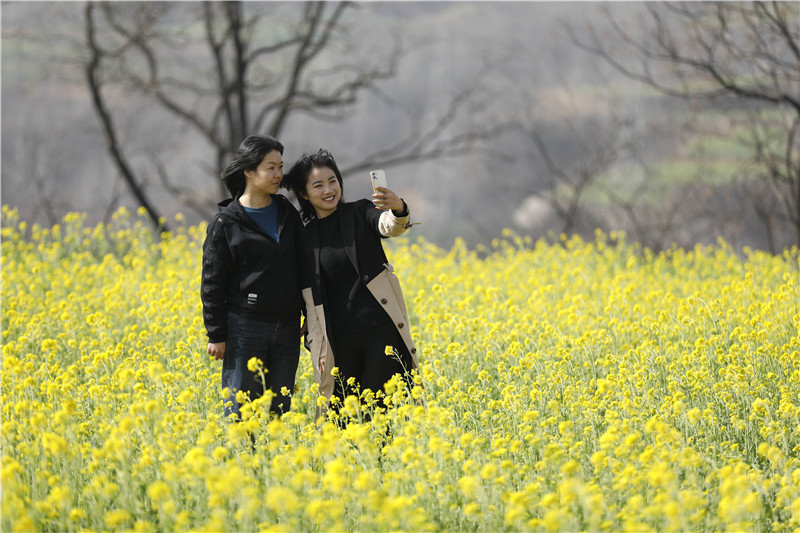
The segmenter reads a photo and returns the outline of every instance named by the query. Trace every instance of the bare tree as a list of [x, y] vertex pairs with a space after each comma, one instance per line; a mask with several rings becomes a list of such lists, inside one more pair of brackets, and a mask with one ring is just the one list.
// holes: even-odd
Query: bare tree
[[774, 235], [789, 226], [795, 243], [800, 245], [800, 2], [704, 2], [664, 3], [645, 3], [642, 18], [625, 24], [608, 11], [606, 17], [611, 27], [610, 35], [603, 34], [592, 24], [587, 25], [586, 31], [570, 28], [572, 39], [578, 46], [601, 58], [619, 72], [664, 94], [688, 100], [697, 109], [723, 106], [741, 111], [726, 134], [737, 138], [748, 147], [751, 164], [747, 179], [759, 179], [768, 184], [762, 191], [772, 197], [756, 201], [761, 205], [770, 205], [770, 210], [760, 210], [769, 235]]
[[169, 231], [167, 226], [148, 197], [144, 188], [140, 182], [123, 151], [114, 123], [110, 109], [103, 94], [104, 79], [102, 74], [104, 61], [123, 54], [130, 43], [126, 42], [119, 47], [109, 50], [104, 48], [98, 43], [97, 26], [95, 19], [96, 3], [88, 2], [85, 9], [86, 25], [86, 40], [89, 51], [89, 57], [85, 67], [86, 80], [92, 97], [92, 103], [103, 128], [109, 153], [128, 187], [140, 205], [145, 208], [157, 231]]
[[563, 224], [559, 232], [569, 234], [573, 232], [582, 213], [581, 204], [584, 195], [591, 186], [597, 186], [602, 176], [620, 159], [625, 156], [622, 147], [610, 136], [599, 136], [600, 142], [586, 144], [585, 139], [575, 137], [575, 151], [580, 154], [577, 158], [569, 157], [569, 162], [558, 161], [536, 127], [527, 127], [526, 132], [548, 171], [544, 180], [546, 188], [533, 194], [546, 200], [561, 220]]
[[[199, 13], [196, 4], [187, 9], [179, 3], [107, 3], [87, 5], [87, 26], [105, 28], [101, 35], [93, 31], [87, 38], [93, 62], [98, 50], [108, 50], [102, 57], [119, 90], [133, 91], [156, 102], [162, 108], [208, 142], [215, 150], [215, 161], [206, 166], [217, 170], [245, 136], [257, 132], [280, 137], [290, 122], [300, 115], [321, 122], [340, 121], [355, 109], [362, 95], [369, 93], [390, 102], [391, 96], [382, 91], [382, 83], [396, 76], [405, 51], [399, 36], [370, 47], [369, 53], [354, 53], [345, 18], [356, 5], [346, 2], [312, 2], [281, 4], [236, 2], [204, 2]], [[364, 154], [343, 171], [462, 154], [503, 127], [488, 120], [477, 126], [463, 117], [482, 113], [488, 100], [480, 97], [480, 78], [473, 85], [461, 87], [435, 117], [414, 123], [403, 138], [393, 140], [390, 145]], [[192, 201], [192, 192], [171, 179], [163, 165], [155, 163], [160, 181], [170, 193], [197, 212], [203, 207]], [[96, 108], [110, 137], [113, 130], [113, 110], [102, 104], [102, 90], [96, 89]], [[120, 169], [124, 168], [119, 143], [109, 143], [109, 148]], [[136, 194], [141, 205], [148, 205], [146, 197]], [[124, 169], [121, 174], [131, 183], [135, 182]]]
[[[647, 240], [651, 232], [644, 230], [644, 224], [637, 215], [636, 202], [651, 186], [653, 180], [627, 180], [625, 189], [633, 193], [624, 195], [616, 191], [616, 183], [609, 183], [609, 176], [617, 169], [629, 166], [641, 157], [642, 132], [637, 130], [634, 117], [627, 114], [618, 100], [609, 95], [604, 97], [597, 96], [577, 95], [564, 84], [557, 90], [541, 91], [535, 96], [526, 92], [522, 97], [525, 103], [521, 107], [525, 115], [521, 128], [532, 148], [531, 157], [543, 169], [525, 192], [537, 200], [527, 199], [518, 215], [520, 222], [524, 219], [526, 210], [540, 211], [540, 215], [529, 213], [534, 221], [542, 218], [541, 212], [551, 211], [559, 221], [558, 234], [571, 234], [575, 232], [590, 235], [596, 227], [604, 227], [615, 218], [610, 212], [612, 207], [621, 210], [641, 241]], [[624, 229], [618, 222], [615, 229]]]
[[58, 223], [57, 206], [52, 193], [57, 184], [55, 180], [50, 179], [47, 168], [51, 162], [49, 158], [51, 146], [44, 147], [44, 140], [29, 134], [24, 134], [14, 140], [16, 157], [3, 161], [4, 174], [18, 174], [26, 177], [28, 184], [33, 185], [35, 202], [34, 206], [37, 213], [43, 214], [47, 224], [52, 225]]
[[[719, 208], [719, 191], [711, 184], [703, 183], [701, 170], [678, 185], [663, 174], [664, 170], [656, 161], [680, 145], [691, 121], [667, 112], [659, 119], [644, 120], [629, 105], [629, 99], [609, 93], [576, 94], [565, 83], [557, 88], [526, 95], [526, 103], [517, 107], [528, 112], [521, 128], [532, 147], [531, 157], [538, 169], [523, 192], [529, 196], [515, 213], [517, 224], [539, 231], [547, 230], [559, 234], [577, 233], [590, 238], [598, 228], [607, 231], [623, 230], [636, 242], [656, 252], [663, 250], [673, 244], [688, 246], [703, 240], [712, 228], [721, 235], [719, 224], [727, 219]], [[655, 139], [671, 139], [655, 146]], [[650, 106], [653, 102], [639, 104]]]

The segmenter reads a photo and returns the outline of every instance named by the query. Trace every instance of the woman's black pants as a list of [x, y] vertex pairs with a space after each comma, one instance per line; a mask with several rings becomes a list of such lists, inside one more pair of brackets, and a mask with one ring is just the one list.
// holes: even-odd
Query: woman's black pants
[[[395, 374], [404, 375], [407, 383], [408, 378], [406, 374], [411, 371], [411, 358], [401, 336], [391, 321], [387, 322], [358, 331], [345, 333], [334, 332], [334, 341], [335, 365], [339, 369], [334, 394], [341, 401], [348, 395], [358, 395], [359, 391], [368, 390], [384, 392], [384, 384]], [[386, 355], [387, 346], [393, 347], [396, 355]], [[349, 386], [347, 382], [350, 377], [355, 378], [355, 386]], [[383, 406], [383, 402], [379, 400], [378, 405]]]

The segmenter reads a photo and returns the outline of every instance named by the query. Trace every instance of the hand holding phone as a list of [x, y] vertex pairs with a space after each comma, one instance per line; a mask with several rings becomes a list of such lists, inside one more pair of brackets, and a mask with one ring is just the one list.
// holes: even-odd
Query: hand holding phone
[[371, 170], [370, 175], [373, 191], [372, 200], [377, 209], [385, 210], [388, 209], [399, 212], [404, 209], [404, 204], [402, 199], [398, 197], [395, 193], [388, 188], [388, 184], [384, 170]]

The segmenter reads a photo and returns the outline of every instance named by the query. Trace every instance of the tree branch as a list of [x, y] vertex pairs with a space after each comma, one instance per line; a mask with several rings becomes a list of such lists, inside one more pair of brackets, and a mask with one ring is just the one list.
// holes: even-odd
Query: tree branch
[[85, 7], [86, 27], [86, 39], [91, 55], [90, 59], [86, 66], [85, 75], [92, 97], [93, 106], [103, 128], [110, 153], [129, 189], [141, 206], [145, 208], [157, 232], [169, 231], [167, 227], [139, 184], [124, 155], [121, 150], [111, 116], [107, 108], [101, 89], [100, 73], [102, 60], [104, 53], [97, 43], [94, 14], [95, 4], [88, 2]]

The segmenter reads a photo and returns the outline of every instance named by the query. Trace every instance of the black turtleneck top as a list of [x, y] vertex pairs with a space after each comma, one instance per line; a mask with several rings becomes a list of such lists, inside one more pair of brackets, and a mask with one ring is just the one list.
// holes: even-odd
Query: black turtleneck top
[[327, 313], [332, 322], [331, 326], [333, 331], [354, 332], [391, 320], [359, 277], [345, 250], [341, 231], [338, 210], [330, 215], [318, 220], [320, 243], [320, 263]]

